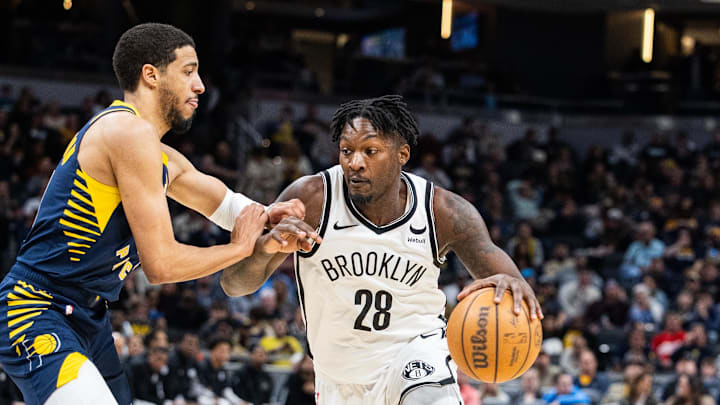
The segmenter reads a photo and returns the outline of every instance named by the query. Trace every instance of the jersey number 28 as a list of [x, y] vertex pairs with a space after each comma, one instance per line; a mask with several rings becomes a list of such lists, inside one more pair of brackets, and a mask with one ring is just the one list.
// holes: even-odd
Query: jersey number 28
[[[355, 298], [355, 305], [362, 305], [362, 308], [354, 324], [354, 329], [365, 331], [378, 330], [384, 330], [389, 326], [391, 313], [389, 311], [392, 306], [392, 295], [386, 291], [380, 290], [373, 296], [372, 292], [368, 290], [363, 289], [356, 291]], [[373, 316], [372, 329], [362, 323], [373, 305], [373, 297], [374, 299], [374, 306], [376, 311]]]

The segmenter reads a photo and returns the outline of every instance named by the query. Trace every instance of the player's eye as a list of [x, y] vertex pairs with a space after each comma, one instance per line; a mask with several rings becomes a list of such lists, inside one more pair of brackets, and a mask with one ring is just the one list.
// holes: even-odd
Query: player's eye
[[346, 156], [350, 154], [351, 152], [350, 150], [346, 148], [342, 148], [341, 150], [341, 154], [342, 154]]
[[379, 152], [378, 151], [378, 150], [374, 148], [369, 148], [371, 149], [367, 149], [366, 153], [369, 155], [373, 155]]

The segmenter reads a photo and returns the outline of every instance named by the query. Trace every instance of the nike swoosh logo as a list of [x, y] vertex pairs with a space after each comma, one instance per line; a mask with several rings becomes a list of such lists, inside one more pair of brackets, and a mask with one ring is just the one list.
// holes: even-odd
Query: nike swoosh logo
[[357, 226], [359, 225], [357, 224], [346, 225], [342, 226], [338, 225], [338, 222], [336, 222], [333, 227], [333, 229], [338, 230], [340, 230]]
[[419, 336], [423, 339], [426, 339], [431, 337], [434, 336], [438, 335], [437, 331], [436, 333], [426, 334], [422, 334]]
[[415, 234], [419, 234], [417, 235], [423, 234], [426, 230], [427, 227], [423, 227], [422, 229], [417, 229], [412, 227], [412, 225], [410, 225], [410, 231]]

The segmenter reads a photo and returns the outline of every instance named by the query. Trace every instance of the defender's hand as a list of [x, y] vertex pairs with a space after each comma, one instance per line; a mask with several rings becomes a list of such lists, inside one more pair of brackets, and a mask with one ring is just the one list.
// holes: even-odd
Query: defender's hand
[[262, 236], [258, 241], [264, 253], [268, 254], [272, 254], [280, 252], [285, 253], [291, 253], [297, 250], [303, 250], [308, 251], [312, 249], [312, 242], [321, 243], [322, 239], [312, 227], [300, 219], [295, 217], [290, 216], [281, 220], [270, 232]]
[[514, 311], [517, 316], [521, 313], [521, 303], [524, 298], [527, 303], [530, 313], [531, 319], [543, 319], [544, 317], [538, 301], [532, 289], [525, 280], [505, 274], [498, 274], [485, 278], [476, 280], [461, 291], [458, 295], [458, 300], [461, 300], [474, 291], [482, 288], [495, 286], [495, 304], [500, 303], [505, 290], [510, 290], [513, 296], [514, 304]]
[[235, 222], [235, 225], [231, 234], [231, 243], [235, 243], [241, 245], [243, 249], [244, 258], [250, 256], [253, 252], [256, 241], [263, 231], [264, 227], [268, 220], [268, 216], [265, 212], [265, 208], [258, 204], [250, 204], [242, 209]]
[[305, 216], [305, 206], [301, 200], [297, 199], [292, 199], [287, 201], [279, 202], [270, 205], [266, 211], [269, 217], [268, 225], [271, 228], [275, 226], [285, 218], [290, 217], [298, 218], [302, 220]]

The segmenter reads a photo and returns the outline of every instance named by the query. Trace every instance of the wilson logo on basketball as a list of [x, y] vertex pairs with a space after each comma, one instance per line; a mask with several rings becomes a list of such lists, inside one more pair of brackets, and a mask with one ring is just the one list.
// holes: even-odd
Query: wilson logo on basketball
[[402, 375], [404, 379], [411, 380], [417, 380], [425, 377], [430, 375], [435, 371], [434, 367], [420, 360], [414, 360], [405, 365]]
[[475, 334], [470, 337], [470, 340], [473, 345], [472, 348], [472, 360], [474, 368], [488, 368], [487, 347], [487, 332], [488, 318], [490, 307], [484, 306], [479, 309], [477, 324], [478, 329], [476, 330]]

